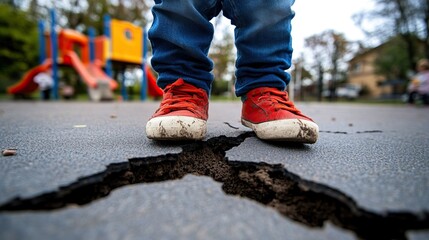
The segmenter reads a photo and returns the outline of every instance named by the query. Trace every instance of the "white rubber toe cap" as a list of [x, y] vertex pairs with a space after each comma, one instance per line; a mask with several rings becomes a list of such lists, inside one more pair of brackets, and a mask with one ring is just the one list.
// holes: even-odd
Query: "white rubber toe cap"
[[272, 121], [265, 122], [257, 124], [242, 119], [242, 124], [252, 129], [256, 134], [258, 138], [266, 140], [281, 141], [295, 142], [306, 143], [315, 143], [318, 138], [319, 128], [317, 124], [313, 122], [308, 120], [298, 119], [288, 119]]
[[205, 120], [200, 119], [192, 117], [184, 116], [163, 116], [150, 119], [146, 125], [146, 134], [149, 139], [160, 140], [200, 140], [204, 138], [206, 134], [207, 130], [207, 125]]

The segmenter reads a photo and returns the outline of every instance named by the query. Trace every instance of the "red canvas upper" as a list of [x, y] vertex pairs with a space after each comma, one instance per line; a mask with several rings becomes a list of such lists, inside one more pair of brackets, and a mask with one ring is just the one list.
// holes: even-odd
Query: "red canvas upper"
[[247, 93], [243, 101], [242, 115], [242, 119], [256, 124], [264, 122], [287, 119], [302, 119], [311, 121], [315, 122], [312, 119], [304, 115], [301, 111], [296, 108], [292, 101], [289, 100], [287, 92], [279, 90], [275, 88], [265, 87], [261, 87], [252, 90]]
[[151, 118], [162, 116], [187, 116], [207, 120], [208, 116], [208, 97], [207, 92], [203, 90], [185, 82], [182, 78], [169, 85], [164, 89], [163, 99], [158, 109]]

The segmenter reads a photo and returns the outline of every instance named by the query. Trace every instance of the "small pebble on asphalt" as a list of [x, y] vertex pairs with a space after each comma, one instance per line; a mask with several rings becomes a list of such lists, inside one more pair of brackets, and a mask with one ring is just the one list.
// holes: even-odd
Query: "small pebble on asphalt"
[[2, 156], [12, 156], [16, 155], [17, 149], [6, 149], [2, 150]]

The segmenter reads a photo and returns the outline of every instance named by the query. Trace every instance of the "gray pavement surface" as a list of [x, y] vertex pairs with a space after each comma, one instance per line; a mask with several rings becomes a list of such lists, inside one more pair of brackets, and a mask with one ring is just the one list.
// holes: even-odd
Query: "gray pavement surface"
[[[275, 164], [282, 163], [287, 170], [303, 179], [337, 190], [355, 201], [358, 206], [371, 212], [382, 215], [386, 212], [405, 212], [420, 215], [429, 211], [429, 109], [406, 106], [386, 106], [378, 105], [298, 103], [299, 108], [314, 119], [320, 127], [319, 141], [313, 145], [296, 145], [264, 142], [249, 136], [238, 146], [227, 151], [228, 160], [237, 161]], [[107, 196], [82, 206], [71, 206], [54, 210], [32, 211], [0, 211], [0, 239], [242, 239], [357, 239], [353, 232], [338, 227], [328, 222], [321, 228], [312, 228], [281, 215], [274, 209], [247, 198], [224, 194], [221, 184], [206, 176], [188, 175], [182, 179], [125, 186], [113, 191]], [[129, 103], [25, 102], [0, 102], [0, 149], [16, 148], [17, 156], [0, 157], [0, 205], [7, 203], [17, 196], [24, 199], [55, 191], [80, 179], [104, 171], [109, 164], [125, 162], [129, 159], [180, 153], [184, 143], [159, 143], [148, 140], [144, 132], [145, 123], [160, 103], [156, 102]], [[220, 136], [236, 137], [250, 130], [240, 125], [241, 102], [213, 102], [210, 106], [207, 140]], [[429, 227], [425, 230], [407, 232], [408, 239], [429, 239]]]

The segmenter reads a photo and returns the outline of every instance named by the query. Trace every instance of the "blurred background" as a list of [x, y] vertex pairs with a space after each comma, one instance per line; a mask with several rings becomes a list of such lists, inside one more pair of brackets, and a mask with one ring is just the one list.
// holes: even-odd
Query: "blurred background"
[[[297, 0], [293, 6], [296, 15], [292, 22], [292, 35], [294, 52], [293, 63], [289, 71], [292, 77], [288, 90], [291, 98], [296, 101], [324, 101], [337, 102], [346, 101], [388, 103], [402, 104], [407, 102], [407, 88], [415, 75], [417, 62], [423, 58], [429, 58], [429, 0], [364, 0], [360, 1], [340, 0]], [[47, 30], [52, 22], [50, 14], [55, 10], [56, 32], [60, 29], [71, 29], [88, 36], [92, 28], [97, 37], [105, 32], [105, 16], [129, 22], [146, 30], [150, 27], [152, 20], [151, 9], [154, 0], [78, 0], [64, 1], [42, 0], [0, 0], [0, 100], [19, 99], [37, 100], [41, 98], [40, 89], [22, 94], [11, 94], [8, 88], [19, 83], [30, 70], [41, 64], [40, 51], [40, 21], [45, 22]], [[234, 96], [235, 66], [234, 27], [221, 14], [211, 22], [216, 26], [214, 39], [209, 54], [215, 65], [213, 72], [215, 78], [211, 98], [223, 100], [233, 100], [238, 99]], [[109, 75], [118, 82], [119, 87], [114, 89], [113, 99], [128, 100], [142, 100], [142, 90], [141, 85], [145, 69], [139, 64], [122, 64], [113, 60]], [[73, 67], [60, 65], [58, 70], [59, 86], [59, 99], [67, 99], [87, 101], [93, 99], [88, 94], [88, 86], [82, 80], [82, 75]], [[147, 41], [147, 60], [143, 64], [150, 65], [151, 49]], [[160, 95], [148, 94], [147, 99], [158, 99]], [[147, 70], [156, 77], [156, 72], [151, 71], [150, 66]]]

